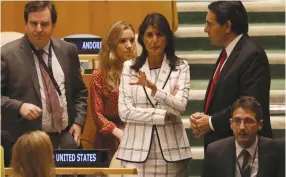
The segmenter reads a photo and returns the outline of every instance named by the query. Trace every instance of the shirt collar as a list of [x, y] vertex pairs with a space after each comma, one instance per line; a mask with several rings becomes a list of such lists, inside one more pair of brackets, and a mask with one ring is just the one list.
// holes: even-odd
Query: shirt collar
[[[48, 56], [49, 52], [50, 40], [49, 40], [46, 46], [43, 47], [43, 49]], [[37, 51], [38, 50], [40, 49], [35, 47]]]
[[225, 49], [227, 54], [227, 56], [231, 56], [230, 55], [235, 46], [242, 36], [244, 34], [241, 34], [238, 36], [229, 44], [228, 45]]
[[[258, 143], [258, 138], [256, 135], [256, 139], [254, 143], [248, 148], [246, 150], [250, 153], [251, 157], [253, 157]], [[236, 157], [238, 158], [240, 154], [243, 149], [238, 143], [235, 139], [236, 153]]]

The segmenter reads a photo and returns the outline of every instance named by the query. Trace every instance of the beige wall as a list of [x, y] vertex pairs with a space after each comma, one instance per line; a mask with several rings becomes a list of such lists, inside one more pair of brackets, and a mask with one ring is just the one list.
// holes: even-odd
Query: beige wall
[[[173, 6], [173, 2], [148, 2], [144, 1], [130, 2], [122, 2], [94, 1], [90, 2], [84, 1], [86, 2], [54, 2], [58, 12], [58, 20], [53, 36], [57, 37], [61, 37], [73, 34], [85, 33], [103, 36], [110, 25], [117, 20], [124, 20], [132, 24], [137, 32], [139, 25], [147, 14], [151, 12], [159, 12], [166, 16], [171, 25], [175, 24], [173, 18], [175, 18], [172, 12]], [[23, 16], [24, 6], [26, 2], [2, 1], [1, 4], [1, 31], [15, 31], [24, 33], [24, 18]]]

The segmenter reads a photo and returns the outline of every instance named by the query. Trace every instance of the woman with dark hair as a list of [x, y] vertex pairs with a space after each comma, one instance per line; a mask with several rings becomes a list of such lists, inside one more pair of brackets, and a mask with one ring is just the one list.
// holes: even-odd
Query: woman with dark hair
[[151, 13], [146, 16], [139, 28], [138, 42], [142, 45], [142, 52], [140, 56], [132, 60], [129, 60], [124, 63], [119, 90], [119, 114], [122, 121], [127, 123], [123, 135], [118, 151], [117, 159], [122, 160], [122, 167], [133, 167], [137, 168], [139, 176], [145, 175], [149, 177], [156, 176], [179, 176], [181, 177], [188, 176], [188, 166], [191, 155], [191, 151], [187, 136], [181, 118], [181, 113], [185, 110], [188, 100], [190, 84], [190, 73], [188, 63], [174, 55], [174, 37], [167, 20], [164, 16], [158, 13]]

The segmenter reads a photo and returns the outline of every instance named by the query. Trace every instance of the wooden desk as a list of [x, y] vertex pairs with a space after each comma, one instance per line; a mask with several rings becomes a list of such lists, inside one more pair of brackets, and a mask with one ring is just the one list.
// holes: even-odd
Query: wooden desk
[[[56, 168], [56, 174], [59, 175], [86, 175], [103, 174], [137, 174], [137, 169], [135, 168]], [[11, 175], [12, 168], [5, 168], [5, 175]]]

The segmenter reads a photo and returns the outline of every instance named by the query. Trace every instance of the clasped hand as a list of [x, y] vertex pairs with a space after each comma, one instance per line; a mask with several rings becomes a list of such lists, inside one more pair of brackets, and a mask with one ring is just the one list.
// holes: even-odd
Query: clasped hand
[[196, 138], [199, 138], [207, 133], [211, 131], [211, 129], [209, 123], [210, 116], [203, 114], [205, 113], [196, 112], [190, 116], [189, 120], [191, 124], [191, 128], [193, 129], [193, 132]]

